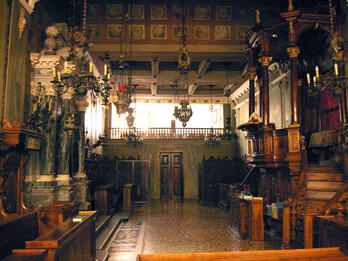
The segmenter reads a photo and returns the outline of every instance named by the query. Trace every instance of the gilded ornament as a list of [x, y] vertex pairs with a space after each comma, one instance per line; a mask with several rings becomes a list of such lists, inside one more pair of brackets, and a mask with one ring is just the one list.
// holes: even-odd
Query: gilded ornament
[[256, 72], [254, 71], [250, 71], [249, 74], [249, 80], [255, 80], [256, 74]]
[[23, 8], [21, 8], [20, 11], [18, 23], [19, 33], [19, 39], [21, 39], [22, 34], [25, 28], [25, 26], [27, 22], [25, 18], [25, 9]]
[[296, 45], [295, 47], [291, 47], [287, 48], [287, 52], [289, 53], [290, 58], [297, 58], [299, 53], [300, 53], [300, 51], [298, 47]]
[[272, 57], [267, 56], [263, 56], [259, 58], [259, 62], [263, 65], [262, 66], [266, 67], [269, 66], [270, 62], [272, 61]]

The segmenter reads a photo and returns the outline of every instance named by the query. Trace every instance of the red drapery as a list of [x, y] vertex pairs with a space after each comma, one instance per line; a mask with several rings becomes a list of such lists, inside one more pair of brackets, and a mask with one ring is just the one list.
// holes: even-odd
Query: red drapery
[[332, 89], [327, 88], [327, 89], [322, 92], [321, 97], [321, 124], [322, 122], [321, 130], [334, 130], [338, 128], [340, 122], [339, 115], [339, 100], [334, 97], [332, 93]]

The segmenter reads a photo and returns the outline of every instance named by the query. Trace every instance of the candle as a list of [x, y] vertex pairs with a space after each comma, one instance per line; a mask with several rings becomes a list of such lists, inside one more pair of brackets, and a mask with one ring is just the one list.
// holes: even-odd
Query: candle
[[104, 68], [104, 76], [108, 75], [107, 74], [107, 65], [105, 63]]
[[336, 62], [334, 65], [335, 75], [338, 76], [338, 65]]
[[65, 61], [64, 64], [64, 73], [67, 73], [67, 61]]
[[110, 77], [110, 73], [107, 74], [107, 79], [109, 80], [111, 76]]
[[313, 83], [315, 87], [316, 85], [316, 80], [317, 80], [316, 76], [313, 76]]
[[62, 81], [61, 80], [60, 76], [61, 77], [59, 70], [57, 74], [58, 76], [58, 82]]
[[307, 74], [307, 81], [309, 85], [310, 83], [310, 76], [308, 72]]
[[315, 68], [316, 76], [316, 78], [319, 78], [319, 68], [317, 65]]
[[53, 72], [53, 78], [57, 77], [56, 76], [56, 68], [54, 66], [53, 70], [52, 74]]
[[93, 70], [92, 66], [92, 62], [90, 62], [89, 65], [89, 71], [91, 74]]

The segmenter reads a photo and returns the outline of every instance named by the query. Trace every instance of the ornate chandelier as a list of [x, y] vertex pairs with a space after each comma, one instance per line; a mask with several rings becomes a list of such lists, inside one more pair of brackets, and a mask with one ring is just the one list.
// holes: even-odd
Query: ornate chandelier
[[330, 27], [331, 36], [332, 36], [331, 42], [331, 46], [334, 50], [333, 57], [333, 65], [334, 73], [329, 75], [321, 76], [319, 72], [319, 67], [315, 65], [315, 75], [312, 79], [308, 72], [306, 76], [307, 80], [307, 94], [312, 96], [316, 96], [327, 88], [332, 88], [333, 95], [337, 97], [341, 95], [341, 89], [346, 88], [348, 78], [344, 74], [340, 75], [340, 70], [341, 72], [345, 71], [339, 69], [344, 67], [343, 54], [343, 38], [339, 34], [339, 33], [334, 31], [334, 17], [335, 11], [332, 5], [332, 0], [329, 0]]
[[[134, 109], [133, 108], [129, 108], [128, 111], [128, 116], [126, 117], [128, 128], [129, 126], [129, 131], [127, 135], [127, 143], [135, 147], [138, 144], [142, 143], [142, 138], [138, 135], [135, 126], [134, 128], [135, 114], [133, 117], [133, 112], [136, 112], [136, 98], [134, 94]], [[135, 94], [136, 89], [136, 85], [134, 85], [134, 92]]]
[[190, 57], [189, 56], [188, 51], [186, 47], [187, 31], [185, 25], [187, 13], [187, 10], [184, 5], [184, 3], [183, 1], [182, 8], [182, 31], [181, 38], [182, 46], [179, 50], [178, 63], [178, 70], [179, 68], [181, 74], [187, 74], [191, 61]]
[[130, 70], [126, 70], [127, 66], [127, 65], [123, 60], [123, 56], [121, 53], [117, 76], [116, 90], [114, 90], [114, 93], [116, 93], [116, 101], [113, 102], [116, 107], [116, 110], [118, 114], [122, 114], [127, 112], [129, 107], [129, 106], [132, 102], [131, 98], [134, 92], [134, 86], [132, 85], [131, 78], [131, 74]]
[[190, 105], [189, 106], [189, 102], [185, 100], [183, 100], [180, 102], [181, 108], [178, 108], [178, 106], [175, 106], [174, 113], [175, 114], [173, 114], [175, 118], [180, 120], [182, 122], [182, 126], [185, 127], [187, 126], [187, 123], [191, 117], [193, 113], [193, 112]]
[[[70, 47], [69, 56], [64, 63], [64, 66], [58, 66], [57, 71], [54, 67], [53, 74], [53, 87], [58, 97], [67, 92], [71, 88], [76, 96], [85, 96], [89, 90], [97, 97], [101, 92], [104, 99], [107, 99], [107, 95], [109, 92], [109, 84], [110, 75], [104, 72], [104, 78], [101, 80], [105, 83], [102, 83], [100, 78], [95, 77], [93, 73], [93, 64], [91, 59], [87, 53], [88, 49], [92, 47], [94, 44], [87, 39], [86, 20], [87, 1], [84, 0], [83, 9], [83, 25], [82, 32], [78, 30], [77, 26], [68, 29], [66, 36], [68, 46]], [[69, 71], [68, 65], [68, 61], [71, 61], [74, 65], [74, 69]]]
[[205, 141], [207, 145], [212, 146], [218, 145], [220, 143], [221, 139], [219, 136], [214, 134], [213, 123], [213, 115], [214, 109], [213, 105], [212, 90], [213, 85], [210, 85], [211, 104], [209, 107], [209, 109], [211, 113], [211, 126], [209, 135], [205, 138]]

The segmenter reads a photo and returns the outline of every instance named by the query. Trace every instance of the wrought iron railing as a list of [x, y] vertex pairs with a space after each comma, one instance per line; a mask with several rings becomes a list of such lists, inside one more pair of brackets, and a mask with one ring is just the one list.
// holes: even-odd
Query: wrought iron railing
[[128, 135], [135, 132], [141, 139], [145, 140], [168, 139], [177, 139], [198, 140], [203, 140], [208, 139], [211, 134], [218, 136], [220, 136], [224, 134], [226, 130], [223, 128], [137, 128], [133, 129], [125, 128], [109, 128], [108, 139], [113, 140], [126, 140]]

